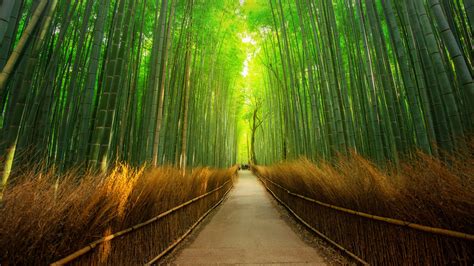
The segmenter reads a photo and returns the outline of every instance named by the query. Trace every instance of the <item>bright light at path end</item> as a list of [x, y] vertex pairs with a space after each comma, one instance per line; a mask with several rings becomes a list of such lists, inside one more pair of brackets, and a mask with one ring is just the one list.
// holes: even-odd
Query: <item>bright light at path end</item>
[[256, 41], [251, 37], [253, 36], [251, 36], [247, 34], [248, 35], [246, 35], [242, 38], [242, 42], [246, 44], [250, 44], [255, 45], [256, 43]]
[[249, 52], [247, 55], [247, 57], [244, 62], [244, 66], [242, 71], [241, 74], [243, 77], [247, 77], [249, 73], [249, 63], [252, 58], [252, 56]]
[[[252, 54], [253, 53], [249, 52], [247, 54], [246, 60], [245, 58], [243, 69], [241, 73], [241, 74], [243, 77], [247, 77], [249, 73], [249, 64], [252, 59]], [[249, 44], [253, 46], [257, 45], [256, 44], [256, 42], [252, 37], [252, 36], [247, 33], [245, 33], [241, 35], [242, 37], [242, 43]], [[241, 0], [242, 3], [245, 0]]]

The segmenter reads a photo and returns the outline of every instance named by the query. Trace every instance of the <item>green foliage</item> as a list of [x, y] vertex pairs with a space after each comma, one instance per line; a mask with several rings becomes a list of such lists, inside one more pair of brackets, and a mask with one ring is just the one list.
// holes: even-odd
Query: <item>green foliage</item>
[[[351, 150], [373, 159], [382, 165], [390, 161], [397, 164], [401, 157], [409, 156], [416, 148], [437, 156], [440, 148], [453, 151], [464, 148], [461, 140], [472, 133], [471, 87], [472, 81], [472, 60], [466, 52], [473, 43], [473, 37], [469, 30], [468, 13], [465, 8], [469, 1], [437, 5], [438, 1], [378, 1], [356, 1], [254, 0], [245, 2], [244, 9], [250, 29], [259, 48], [251, 74], [246, 79], [246, 86], [253, 89], [252, 95], [263, 100], [263, 107], [259, 114], [265, 118], [262, 128], [257, 130], [257, 153], [262, 163], [272, 163], [286, 159], [297, 158], [302, 155], [312, 159], [331, 159], [336, 155]], [[242, 118], [248, 120], [252, 111], [251, 107]]]
[[[8, 78], [7, 86], [0, 92], [1, 150], [8, 158], [15, 158], [15, 152], [28, 150], [51, 166], [58, 165], [62, 170], [77, 164], [108, 167], [110, 162], [124, 161], [139, 165], [144, 163], [224, 166], [249, 159], [249, 145], [255, 144], [256, 154], [266, 163], [303, 156], [330, 159], [336, 154], [354, 150], [381, 163], [398, 160], [417, 147], [436, 156], [438, 147], [455, 151], [464, 145], [457, 140], [472, 133], [473, 59], [469, 50], [473, 43], [470, 2], [458, 0], [450, 3], [435, 0], [369, 1], [248, 0], [244, 1], [170, 0], [108, 0], [86, 1], [50, 1]], [[0, 65], [2, 69], [28, 24], [39, 1], [26, 0], [17, 2], [8, 22], [1, 22], [9, 29], [1, 42]], [[254, 114], [264, 122], [252, 131]], [[253, 131], [256, 135], [255, 143], [248, 140]]]
[[[28, 41], [26, 52], [22, 56], [1, 97], [2, 153], [6, 153], [13, 146], [19, 146], [16, 152], [28, 150], [46, 161], [48, 165], [56, 165], [63, 169], [83, 163], [93, 166], [108, 166], [109, 162], [124, 161], [134, 164], [152, 162], [156, 156], [158, 164], [178, 164], [181, 158], [189, 158], [187, 166], [207, 165], [224, 167], [235, 163], [237, 151], [238, 116], [242, 108], [240, 101], [233, 101], [239, 97], [238, 85], [245, 54], [240, 45], [240, 33], [245, 25], [236, 1], [172, 0], [155, 1], [147, 0], [110, 0], [106, 2], [88, 1], [60, 2], [50, 14], [44, 13], [36, 30]], [[16, 28], [12, 35], [15, 40], [19, 39], [35, 7], [32, 1], [24, 1], [17, 19], [9, 22]], [[51, 24], [44, 23], [48, 15], [52, 17]], [[42, 31], [46, 31], [45, 39], [39, 39]], [[187, 92], [190, 96], [189, 102], [183, 100]], [[189, 81], [184, 80], [189, 69]], [[15, 48], [16, 42], [7, 45]], [[97, 19], [101, 13], [104, 19]], [[28, 81], [20, 82], [26, 76]]]

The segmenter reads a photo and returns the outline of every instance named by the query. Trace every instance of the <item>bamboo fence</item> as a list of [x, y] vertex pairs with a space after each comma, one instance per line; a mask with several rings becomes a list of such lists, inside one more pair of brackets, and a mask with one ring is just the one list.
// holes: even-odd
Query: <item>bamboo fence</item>
[[151, 264], [155, 263], [180, 243], [206, 216], [224, 200], [226, 196], [233, 187], [232, 178], [220, 186], [206, 193], [160, 214], [148, 220], [116, 233], [105, 236], [97, 240], [61, 259], [51, 264], [51, 266], [70, 265], [136, 265]]
[[472, 265], [474, 258], [474, 235], [441, 228], [437, 228], [395, 219], [365, 213], [325, 203], [293, 192], [269, 179], [257, 174], [259, 178], [269, 192], [299, 220], [311, 230], [338, 248], [360, 264], [395, 265], [438, 265], [452, 264], [457, 265]]

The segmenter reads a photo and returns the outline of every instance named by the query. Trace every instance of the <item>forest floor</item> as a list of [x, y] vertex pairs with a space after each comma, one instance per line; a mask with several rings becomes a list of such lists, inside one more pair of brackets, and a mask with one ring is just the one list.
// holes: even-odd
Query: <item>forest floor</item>
[[288, 264], [335, 265], [351, 264], [331, 247], [320, 239], [316, 238], [290, 217], [287, 211], [276, 202], [257, 179], [250, 171], [240, 171], [239, 179], [227, 200], [206, 219], [191, 236], [166, 259], [165, 263], [177, 264], [181, 265], [186, 264]]

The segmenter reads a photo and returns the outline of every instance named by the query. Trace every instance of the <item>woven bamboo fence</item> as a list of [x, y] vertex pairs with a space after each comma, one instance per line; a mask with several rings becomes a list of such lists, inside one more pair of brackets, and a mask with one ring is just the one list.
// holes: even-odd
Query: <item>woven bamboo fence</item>
[[436, 228], [385, 217], [376, 216], [328, 204], [297, 194], [266, 178], [258, 175], [260, 179], [269, 192], [304, 224], [361, 264], [386, 265], [474, 265], [474, 235], [440, 228]]
[[158, 215], [142, 223], [116, 233], [103, 237], [79, 250], [51, 264], [52, 265], [137, 265], [152, 264], [157, 262], [168, 252], [181, 242], [201, 220], [223, 201], [233, 185], [232, 180], [229, 180], [217, 188]]

